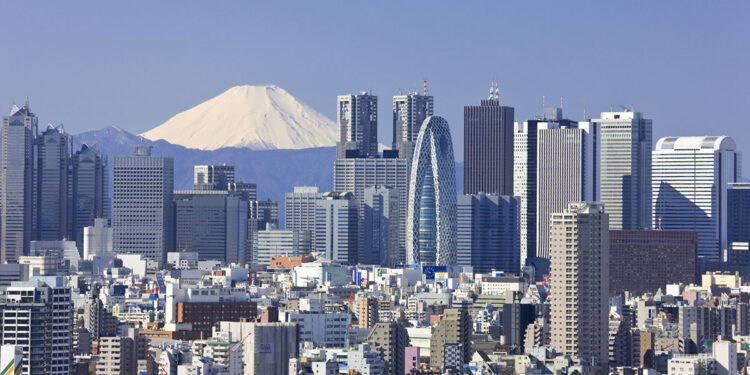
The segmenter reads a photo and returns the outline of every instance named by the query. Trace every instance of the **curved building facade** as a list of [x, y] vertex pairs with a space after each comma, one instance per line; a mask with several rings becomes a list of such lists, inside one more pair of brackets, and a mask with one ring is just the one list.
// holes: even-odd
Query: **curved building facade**
[[415, 144], [410, 175], [410, 188], [408, 197], [407, 236], [407, 263], [427, 265], [456, 265], [456, 203], [457, 199], [454, 152], [448, 122], [440, 116], [430, 116], [423, 122]]

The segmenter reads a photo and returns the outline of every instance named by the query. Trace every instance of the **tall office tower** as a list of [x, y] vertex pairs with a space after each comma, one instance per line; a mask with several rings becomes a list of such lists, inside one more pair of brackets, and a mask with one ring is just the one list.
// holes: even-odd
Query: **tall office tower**
[[448, 122], [440, 116], [430, 116], [422, 125], [415, 146], [415, 151], [411, 166], [407, 208], [406, 251], [407, 264], [438, 265], [454, 265], [456, 261], [456, 194], [455, 162], [451, 137]]
[[0, 160], [0, 262], [17, 261], [19, 256], [27, 255], [32, 237], [34, 169], [33, 162], [34, 137], [36, 136], [38, 120], [35, 114], [30, 112], [28, 101], [22, 108], [14, 104], [11, 108], [10, 115], [3, 117], [2, 127], [0, 137], [2, 141]]
[[489, 99], [481, 100], [479, 106], [464, 106], [464, 194], [475, 194], [481, 192], [503, 195], [513, 195], [513, 172], [514, 144], [513, 140], [514, 108], [500, 105], [498, 97], [493, 94]]
[[340, 137], [337, 146], [337, 159], [356, 157], [378, 157], [377, 124], [377, 96], [363, 92], [357, 95], [351, 94], [338, 96], [337, 111], [337, 120], [340, 133]]
[[433, 115], [433, 96], [424, 94], [419, 96], [415, 91], [411, 91], [408, 95], [398, 95], [393, 97], [393, 149], [398, 150], [399, 157], [411, 161], [414, 147], [419, 131], [420, 127], [426, 118]]
[[550, 255], [550, 214], [557, 212], [562, 212], [567, 206], [569, 202], [582, 201], [594, 201], [598, 198], [596, 183], [597, 175], [596, 124], [587, 122], [580, 122], [577, 128], [563, 128], [561, 123], [552, 123], [538, 124], [537, 143], [537, 247], [536, 256], [549, 259]]
[[395, 375], [400, 375], [405, 374], [405, 350], [410, 344], [408, 332], [402, 323], [398, 321], [390, 321], [376, 323], [368, 335], [366, 341], [386, 364], [386, 374]]
[[485, 273], [494, 270], [503, 271], [517, 274], [520, 270], [519, 208], [519, 197], [480, 193], [471, 195], [460, 195], [457, 199], [457, 265], [472, 266], [475, 273]]
[[323, 196], [318, 187], [308, 186], [295, 186], [293, 192], [287, 192], [285, 196], [285, 229], [290, 230], [305, 231], [309, 232], [312, 242], [315, 243], [315, 221], [316, 217], [317, 203]]
[[[397, 190], [399, 210], [398, 227], [399, 227], [398, 246], [395, 250], [389, 250], [391, 265], [401, 264], [405, 263], [406, 239], [406, 226], [407, 210], [406, 210], [408, 186], [408, 163], [406, 159], [400, 158], [360, 158], [356, 159], [336, 159], [334, 166], [334, 191], [352, 192], [359, 205], [360, 222], [364, 222], [365, 206], [365, 188], [372, 186], [385, 186]], [[359, 248], [364, 249], [365, 233], [362, 225], [359, 235]]]
[[445, 309], [442, 318], [435, 328], [430, 339], [430, 366], [434, 368], [445, 369], [446, 363], [455, 361], [447, 361], [450, 357], [446, 352], [453, 349], [458, 355], [459, 365], [466, 364], [470, 361], [471, 355], [471, 340], [472, 328], [471, 317], [466, 309]]
[[513, 195], [520, 197], [520, 232], [521, 254], [521, 265], [527, 265], [526, 259], [536, 257], [537, 219], [537, 139], [539, 124], [542, 124], [542, 128], [549, 128], [551, 122], [562, 128], [576, 128], [578, 124], [574, 121], [563, 119], [562, 108], [544, 108], [543, 115], [536, 119], [514, 124], [514, 160]]
[[364, 235], [363, 247], [360, 248], [359, 259], [360, 263], [386, 266], [399, 264], [400, 225], [399, 190], [384, 186], [376, 185], [365, 188], [363, 229]]
[[108, 186], [108, 162], [107, 157], [101, 154], [97, 144], [91, 146], [84, 144], [81, 150], [72, 155], [72, 196], [73, 236], [78, 248], [82, 248], [84, 240], [83, 233], [85, 227], [94, 226], [96, 219], [101, 218], [106, 219], [105, 223], [109, 221], [110, 209]]
[[194, 190], [227, 190], [230, 183], [234, 183], [235, 179], [235, 167], [231, 165], [222, 164], [224, 165], [194, 165]]
[[738, 182], [729, 184], [728, 183], [727, 200], [727, 241], [729, 244], [737, 242], [750, 243], [750, 183], [745, 183]]
[[174, 175], [174, 158], [151, 155], [151, 146], [139, 145], [132, 156], [119, 156], [114, 158], [113, 175], [113, 215], [112, 224], [114, 236], [114, 250], [129, 254], [140, 254], [145, 259], [154, 262], [153, 266], [160, 267], [165, 259], [166, 249], [173, 249], [173, 236], [174, 224], [172, 212]]
[[719, 260], [721, 250], [727, 249], [727, 188], [729, 183], [741, 181], [741, 157], [732, 138], [725, 136], [707, 136], [705, 137], [664, 137], [657, 142], [653, 156], [652, 188], [653, 210], [653, 226], [667, 230], [692, 230], [698, 232], [698, 257], [706, 260]]
[[559, 353], [593, 361], [592, 365], [606, 366], [608, 362], [609, 270], [609, 230], [608, 217], [602, 204], [593, 202], [570, 202], [562, 213], [553, 213], [550, 220], [551, 290], [551, 345], [557, 349]]
[[56, 126], [49, 124], [46, 130], [36, 137], [35, 151], [37, 196], [35, 200], [35, 239], [46, 241], [60, 240], [69, 236], [72, 225], [72, 216], [69, 211], [70, 204], [69, 199], [69, 176], [72, 139], [70, 135], [66, 134], [62, 125]]
[[270, 224], [277, 228], [279, 225], [279, 213], [278, 202], [268, 199], [264, 201], [249, 201], [249, 217], [257, 222], [256, 230], [266, 229], [266, 224]]
[[0, 313], [3, 323], [0, 327], [0, 345], [17, 345], [22, 347], [25, 354], [23, 358], [23, 374], [40, 374], [67, 375], [72, 372], [72, 357], [73, 307], [70, 288], [63, 285], [62, 278], [57, 278], [53, 286], [40, 281], [30, 282], [14, 282], [0, 294]]
[[255, 183], [246, 183], [241, 181], [239, 182], [232, 182], [228, 183], [228, 190], [240, 196], [241, 199], [248, 202], [257, 200], [257, 187]]
[[624, 112], [603, 112], [600, 119], [590, 120], [598, 124], [599, 132], [600, 172], [600, 201], [604, 203], [610, 218], [611, 230], [630, 230], [651, 228], [651, 166], [652, 144], [652, 120], [643, 118], [640, 112]]
[[326, 258], [348, 264], [356, 264], [358, 257], [358, 244], [359, 204], [351, 192], [330, 192], [324, 194], [323, 199], [317, 202], [316, 223], [316, 234], [315, 251], [323, 253]]
[[174, 192], [175, 232], [175, 252], [198, 252], [200, 260], [217, 260], [229, 263], [238, 263], [244, 265], [246, 261], [246, 250], [248, 211], [248, 203], [237, 195], [231, 194], [225, 190], [179, 190]]

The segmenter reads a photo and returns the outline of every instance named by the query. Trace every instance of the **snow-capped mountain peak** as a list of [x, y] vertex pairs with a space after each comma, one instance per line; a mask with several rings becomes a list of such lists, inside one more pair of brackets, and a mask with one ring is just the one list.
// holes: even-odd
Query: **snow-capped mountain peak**
[[258, 150], [279, 149], [297, 149], [332, 146], [336, 144], [336, 124], [309, 106], [299, 101], [286, 91], [275, 85], [255, 86], [246, 85], [233, 87], [221, 94], [174, 116], [164, 123], [142, 134], [146, 138], [152, 140], [162, 139], [185, 147], [204, 150], [214, 150], [224, 147], [240, 147]]

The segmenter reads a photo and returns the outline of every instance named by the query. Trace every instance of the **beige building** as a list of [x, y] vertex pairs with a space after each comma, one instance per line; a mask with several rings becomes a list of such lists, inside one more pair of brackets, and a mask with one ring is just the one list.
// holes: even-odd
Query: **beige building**
[[570, 202], [563, 213], [552, 213], [550, 222], [551, 288], [551, 345], [557, 349], [558, 353], [574, 356], [586, 361], [593, 361], [592, 365], [608, 365], [608, 321], [609, 262], [608, 217], [602, 204], [593, 202]]
[[357, 316], [358, 318], [359, 328], [373, 328], [379, 320], [378, 309], [378, 302], [377, 298], [371, 297], [362, 297], [358, 299], [358, 306], [357, 308], [358, 312]]
[[99, 340], [99, 359], [96, 365], [96, 373], [107, 375], [129, 375], [135, 373], [137, 364], [134, 341], [129, 337], [101, 337]]
[[[446, 362], [452, 362], [456, 359], [460, 360], [463, 364], [467, 364], [471, 358], [471, 341], [472, 327], [471, 318], [468, 312], [464, 309], [446, 309], [441, 320], [436, 326], [430, 339], [430, 367], [444, 369]], [[452, 358], [454, 353], [446, 353], [446, 348], [451, 346], [459, 350], [459, 358]]]
[[386, 364], [386, 374], [399, 375], [404, 374], [405, 360], [405, 348], [410, 345], [410, 341], [408, 332], [401, 322], [394, 321], [382, 322], [375, 324], [368, 336], [366, 341]]

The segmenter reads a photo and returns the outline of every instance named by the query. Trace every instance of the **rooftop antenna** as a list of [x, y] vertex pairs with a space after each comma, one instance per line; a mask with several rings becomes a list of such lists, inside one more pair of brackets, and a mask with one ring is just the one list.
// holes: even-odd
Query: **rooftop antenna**
[[498, 102], [499, 102], [499, 84], [496, 78], [495, 87], [495, 101]]
[[583, 113], [583, 120], [585, 121], [587, 118], [586, 109], [584, 106]]
[[491, 80], [489, 95], [488, 100], [492, 101], [494, 96], [494, 90], [493, 81]]
[[610, 103], [610, 112], [614, 112], [613, 107], [612, 103], [611, 105]]
[[423, 80], [423, 96], [427, 96], [427, 80]]
[[545, 100], [546, 98], [544, 94], [542, 97], [542, 105], [544, 111], [545, 105]]
[[562, 110], [563, 106], [563, 97], [561, 94], [560, 101], [560, 107]]
[[26, 98], [25, 105], [24, 105], [27, 109], [29, 106], [29, 98], [27, 95]]

